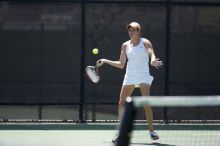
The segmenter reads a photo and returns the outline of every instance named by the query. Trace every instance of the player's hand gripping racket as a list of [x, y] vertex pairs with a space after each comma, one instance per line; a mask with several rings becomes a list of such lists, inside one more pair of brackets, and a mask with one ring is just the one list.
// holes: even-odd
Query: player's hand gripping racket
[[98, 65], [94, 66], [87, 66], [85, 69], [85, 71], [89, 79], [94, 83], [98, 83], [100, 81], [100, 77], [98, 73], [98, 67], [99, 69]]

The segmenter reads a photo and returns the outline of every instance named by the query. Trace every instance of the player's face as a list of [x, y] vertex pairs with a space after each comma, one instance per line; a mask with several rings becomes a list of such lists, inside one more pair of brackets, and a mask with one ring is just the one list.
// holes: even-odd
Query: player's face
[[128, 33], [130, 38], [137, 37], [139, 35], [139, 31], [135, 28], [130, 27], [128, 30]]

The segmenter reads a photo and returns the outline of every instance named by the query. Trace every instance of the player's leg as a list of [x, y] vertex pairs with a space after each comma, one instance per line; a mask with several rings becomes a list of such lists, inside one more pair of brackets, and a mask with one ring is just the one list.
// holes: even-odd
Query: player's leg
[[[148, 123], [149, 131], [150, 129], [150, 134], [151, 138], [155, 140], [160, 138], [159, 137], [154, 131], [153, 124], [153, 112], [151, 107], [150, 106], [146, 106], [144, 107], [146, 119]], [[146, 84], [140, 84], [140, 89], [142, 96], [149, 96], [150, 94], [150, 85]]]
[[119, 101], [119, 106], [118, 110], [119, 120], [121, 120], [124, 110], [124, 106], [126, 98], [130, 96], [131, 96], [132, 93], [135, 88], [135, 86], [133, 85], [123, 85], [121, 89]]
[[[125, 101], [127, 97], [131, 96], [132, 93], [135, 87], [134, 85], [123, 85], [121, 89], [119, 103], [118, 114], [119, 120], [121, 120], [124, 112], [124, 107]], [[115, 138], [112, 139], [113, 144], [114, 143], [116, 142], [118, 137], [118, 133], [117, 133]]]
[[[149, 129], [149, 130], [153, 130], [153, 112], [151, 107], [147, 106], [144, 107], [146, 119], [148, 123]], [[144, 84], [140, 84], [140, 89], [142, 97], [143, 96], [149, 96], [150, 94], [150, 85]]]

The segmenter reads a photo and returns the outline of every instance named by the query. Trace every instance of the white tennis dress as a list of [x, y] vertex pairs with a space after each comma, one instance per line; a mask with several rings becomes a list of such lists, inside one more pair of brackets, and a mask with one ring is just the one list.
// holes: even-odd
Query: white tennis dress
[[141, 38], [139, 44], [136, 46], [132, 47], [130, 43], [132, 42], [128, 41], [126, 42], [127, 44], [126, 53], [128, 61], [127, 62], [126, 73], [124, 77], [123, 85], [135, 85], [137, 86], [141, 84], [139, 83], [145, 83], [149, 85], [151, 85], [151, 84], [153, 80], [153, 76], [150, 75], [149, 68], [149, 55], [144, 45], [143, 38]]

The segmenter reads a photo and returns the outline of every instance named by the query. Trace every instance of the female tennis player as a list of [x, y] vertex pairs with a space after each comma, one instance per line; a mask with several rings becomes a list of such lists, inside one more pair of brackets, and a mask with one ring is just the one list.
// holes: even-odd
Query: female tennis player
[[[163, 64], [155, 55], [154, 50], [151, 43], [148, 39], [144, 38], [141, 37], [141, 25], [136, 22], [132, 22], [126, 26], [130, 39], [122, 44], [120, 57], [118, 61], [114, 61], [106, 59], [101, 59], [97, 61], [97, 66], [101, 66], [104, 64], [108, 64], [114, 67], [120, 68], [124, 68], [127, 59], [126, 75], [125, 73], [125, 75], [120, 94], [119, 107], [119, 119], [121, 119], [124, 109], [124, 105], [126, 97], [130, 96], [137, 85], [140, 89], [142, 97], [143, 96], [149, 96], [150, 94], [150, 89], [153, 78], [150, 74], [149, 69], [149, 56], [150, 58], [150, 64], [155, 67], [158, 68], [162, 66]], [[152, 108], [148, 106], [149, 107], [144, 107], [146, 118], [149, 126], [150, 136], [153, 140], [159, 139], [159, 137], [154, 130], [153, 125], [153, 115]], [[113, 141], [114, 143], [117, 139], [117, 136]]]

